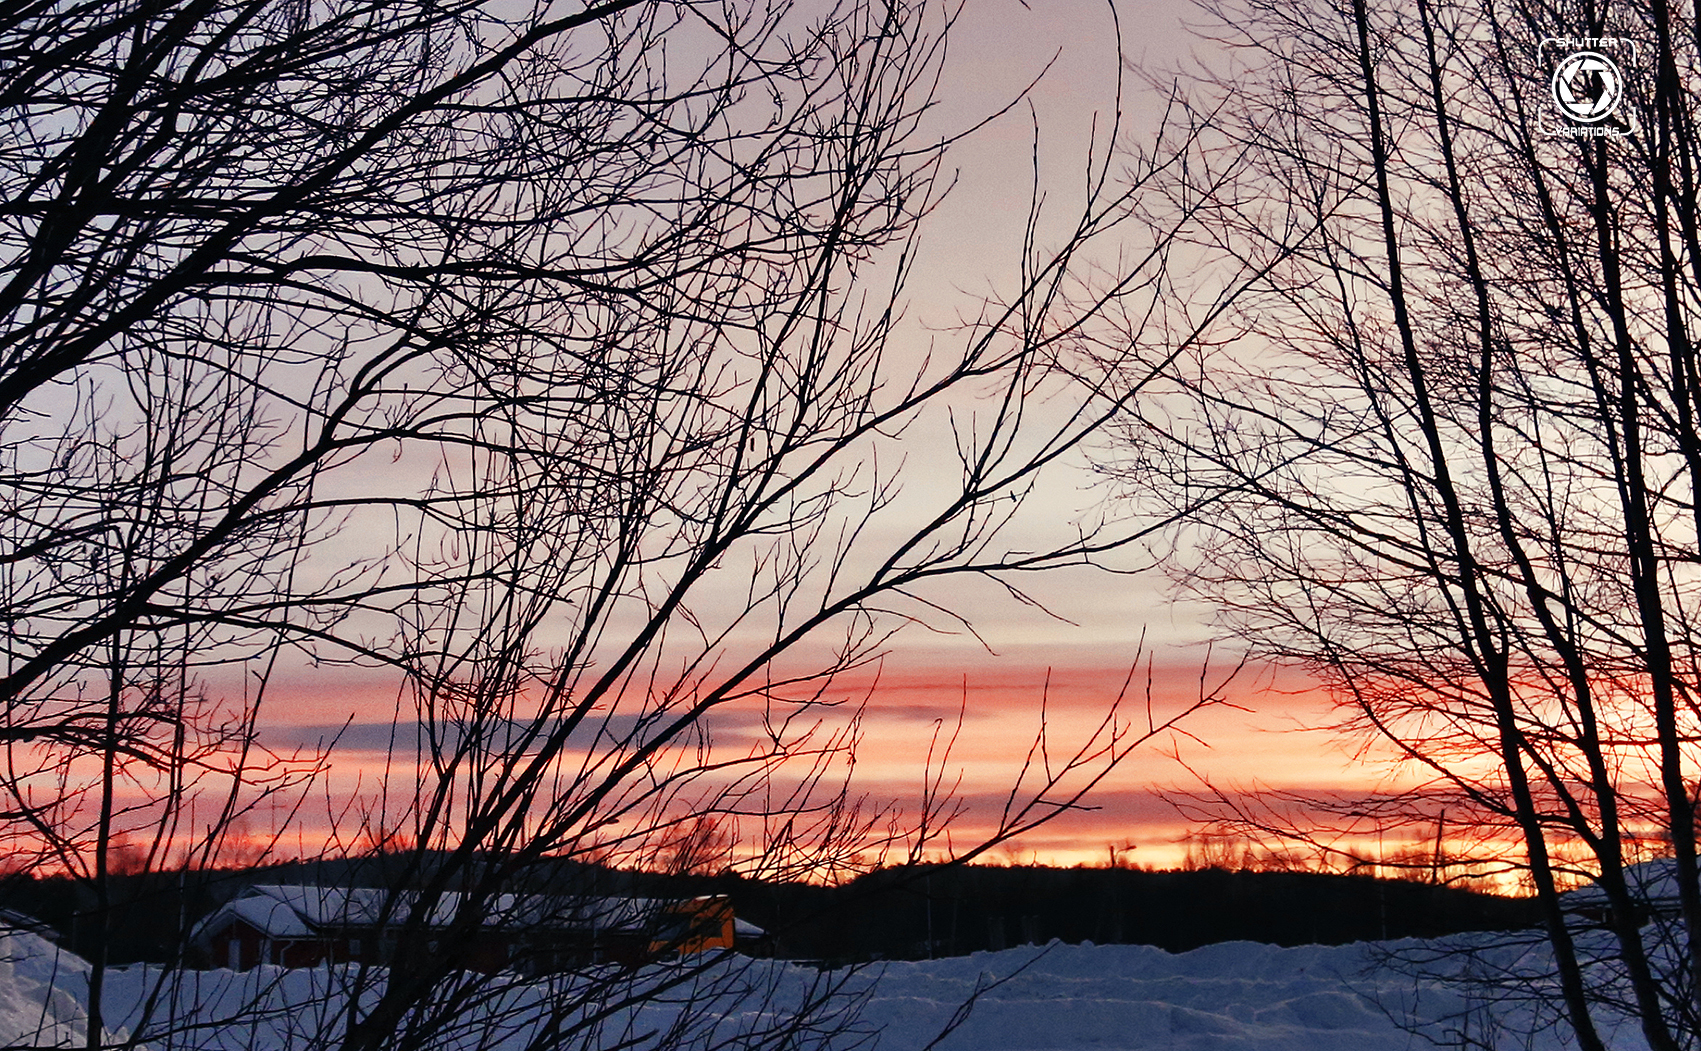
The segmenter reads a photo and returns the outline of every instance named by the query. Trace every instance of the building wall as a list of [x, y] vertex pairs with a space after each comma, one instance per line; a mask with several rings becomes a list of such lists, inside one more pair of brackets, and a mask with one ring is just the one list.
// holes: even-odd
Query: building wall
[[260, 965], [273, 965], [294, 968], [314, 967], [324, 963], [373, 962], [377, 955], [375, 939], [349, 935], [323, 938], [273, 939], [241, 920], [234, 920], [208, 939], [208, 964], [212, 967], [245, 971]]
[[731, 900], [723, 896], [709, 896], [676, 903], [668, 907], [660, 936], [651, 943], [649, 950], [652, 956], [679, 955], [733, 948], [735, 943], [735, 919]]
[[247, 970], [261, 963], [263, 943], [267, 941], [258, 930], [241, 921], [233, 921], [210, 938], [209, 961], [212, 967], [239, 970]]

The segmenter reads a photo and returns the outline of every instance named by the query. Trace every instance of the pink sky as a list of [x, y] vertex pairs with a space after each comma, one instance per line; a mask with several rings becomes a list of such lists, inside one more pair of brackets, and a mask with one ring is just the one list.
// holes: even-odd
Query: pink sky
[[[913, 800], [937, 720], [948, 736], [964, 712], [951, 763], [970, 813], [962, 819], [963, 839], [971, 838], [994, 818], [1037, 730], [1049, 672], [1048, 718], [1055, 749], [1086, 739], [1123, 684], [1144, 635], [1155, 662], [1153, 695], [1158, 715], [1179, 710], [1197, 694], [1208, 611], [1171, 601], [1160, 576], [1122, 577], [1074, 570], [1028, 584], [1067, 624], [972, 587], [951, 596], [998, 655], [966, 639], [901, 634], [870, 699], [855, 776], [872, 795]], [[1096, 810], [1063, 816], [999, 855], [1068, 863], [1104, 860], [1108, 844], [1135, 844], [1135, 862], [1160, 865], [1178, 862], [1186, 826], [1160, 793], [1193, 785], [1192, 769], [1225, 783], [1261, 782], [1287, 787], [1347, 784], [1357, 777], [1323, 734], [1303, 732], [1327, 711], [1318, 698], [1265, 690], [1270, 677], [1249, 672], [1227, 694], [1251, 712], [1221, 709], [1200, 713], [1186, 724], [1196, 739], [1169, 733], [1140, 747], [1104, 780], [1089, 802]], [[1101, 138], [1114, 102], [1116, 24], [1104, 0], [976, 0], [958, 22], [937, 117], [948, 127], [980, 120], [1015, 97], [1049, 64], [1053, 64], [1031, 96], [1042, 139], [1042, 178], [1060, 201], [1075, 190], [1095, 121]], [[1025, 111], [983, 130], [953, 154], [958, 186], [935, 217], [911, 294], [913, 312], [925, 320], [957, 309], [964, 293], [983, 293], [1019, 238], [1034, 128]], [[279, 739], [305, 740], [352, 717], [360, 727], [345, 739], [351, 745], [382, 743], [395, 696], [382, 677], [350, 669], [328, 669], [287, 682], [271, 719], [297, 728]], [[1181, 20], [1199, 17], [1191, 5], [1169, 1], [1116, 5], [1130, 62], [1123, 102], [1131, 136], [1150, 126], [1161, 99], [1142, 84], [1138, 70], [1174, 67], [1195, 44]], [[1080, 468], [1053, 483], [1061, 501], [1085, 508], [1102, 497], [1101, 482]], [[373, 762], [373, 753], [349, 748], [336, 760], [344, 777]], [[1144, 721], [1145, 670], [1123, 710]], [[1213, 681], [1234, 662], [1219, 652], [1213, 660]]]
[[[874, 794], [902, 800], [915, 795], [936, 720], [948, 732], [965, 713], [951, 761], [970, 809], [961, 826], [970, 838], [994, 816], [1039, 727], [1041, 699], [1049, 672], [1048, 717], [1056, 748], [1085, 739], [1124, 683], [1143, 636], [1154, 663], [1153, 699], [1160, 718], [1196, 697], [1209, 615], [1202, 607], [1174, 602], [1159, 574], [1127, 577], [1074, 570], [1030, 583], [1036, 595], [1065, 620], [1049, 619], [993, 593], [972, 588], [951, 595], [998, 655], [963, 637], [944, 639], [913, 633], [899, 636], [869, 703], [856, 777]], [[1186, 826], [1160, 794], [1194, 785], [1193, 770], [1227, 786], [1328, 787], [1365, 782], [1325, 735], [1304, 730], [1324, 720], [1328, 705], [1312, 693], [1266, 689], [1271, 677], [1251, 669], [1226, 694], [1250, 712], [1225, 708], [1201, 713], [1186, 724], [1193, 737], [1167, 733], [1131, 754], [1088, 801], [1099, 809], [1060, 818], [1001, 855], [1064, 863], [1103, 861], [1109, 844], [1135, 844], [1134, 862], [1161, 865], [1178, 862]], [[1042, 136], [1042, 178], [1061, 199], [1074, 190], [1093, 127], [1107, 128], [1117, 61], [1111, 7], [1100, 0], [976, 0], [959, 22], [938, 117], [949, 127], [980, 119], [1015, 97], [1057, 55], [1032, 97]], [[989, 289], [988, 260], [1009, 256], [1025, 209], [1032, 125], [1025, 112], [988, 128], [955, 152], [958, 187], [937, 214], [911, 295], [915, 314], [924, 319], [955, 310], [962, 293]], [[371, 747], [384, 741], [396, 695], [386, 676], [347, 667], [294, 673], [280, 683], [267, 719], [273, 740], [308, 742], [351, 719], [355, 724], [334, 760], [338, 782], [378, 775]], [[1117, 5], [1131, 69], [1124, 101], [1132, 137], [1151, 124], [1160, 99], [1142, 83], [1137, 70], [1174, 67], [1195, 42], [1182, 28], [1182, 17], [1198, 17], [1191, 5], [1165, 2]], [[1053, 482], [1059, 506], [1089, 507], [1102, 497], [1102, 482], [1079, 466]], [[1145, 721], [1145, 669], [1123, 711]], [[1216, 682], [1235, 659], [1218, 651], [1210, 676]]]
[[[997, 817], [1040, 728], [1042, 696], [1053, 764], [1091, 737], [1128, 677], [1129, 669], [1103, 647], [1048, 647], [1059, 660], [1048, 667], [1024, 647], [1002, 656], [937, 653], [894, 654], [868, 697], [855, 772], [855, 787], [874, 799], [893, 800], [914, 813], [928, 754], [955, 736], [942, 778], [968, 808], [951, 833], [957, 849], [984, 836]], [[1180, 862], [1190, 827], [1163, 795], [1198, 787], [1197, 774], [1224, 788], [1327, 788], [1363, 785], [1365, 778], [1324, 734], [1305, 729], [1324, 720], [1328, 707], [1316, 696], [1273, 689], [1270, 677], [1248, 669], [1221, 694], [1236, 705], [1196, 713], [1183, 724], [1188, 733], [1164, 733], [1134, 749], [1084, 801], [1091, 810], [1063, 815], [990, 856], [992, 860], [1036, 860], [1058, 864], [1103, 863], [1112, 844], [1136, 864], [1167, 866]], [[334, 784], [346, 787], [359, 777], [370, 790], [381, 779], [394, 695], [357, 672], [327, 669], [319, 675], [285, 682], [272, 702], [267, 741], [311, 745], [353, 719], [332, 759]], [[1161, 654], [1151, 667], [1152, 713], [1161, 722], [1198, 696], [1200, 661], [1182, 653]], [[1146, 668], [1142, 664], [1119, 712], [1138, 729], [1146, 720]], [[733, 711], [717, 720], [716, 743], [736, 750], [751, 724]], [[1232, 667], [1213, 658], [1208, 680], [1215, 687]], [[849, 711], [822, 712], [828, 725]], [[847, 681], [843, 695], [860, 694], [862, 687]]]

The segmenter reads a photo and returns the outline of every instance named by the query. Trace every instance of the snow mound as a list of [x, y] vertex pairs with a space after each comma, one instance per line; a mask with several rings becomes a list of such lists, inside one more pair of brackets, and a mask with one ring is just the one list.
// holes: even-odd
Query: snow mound
[[36, 935], [22, 932], [0, 930], [0, 1046], [85, 1047], [89, 1021], [86, 997], [89, 964]]
[[1397, 975], [1375, 975], [1372, 961], [1360, 946], [1283, 948], [1255, 943], [1225, 943], [1175, 955], [1146, 946], [1068, 946], [1032, 947], [922, 963], [890, 964], [884, 969], [864, 1017], [884, 1029], [881, 1051], [921, 1051], [949, 1024], [961, 1003], [975, 999], [967, 1018], [938, 1045], [939, 1051], [1053, 1051], [1057, 1049], [1187, 1049], [1191, 1051], [1354, 1051], [1430, 1047], [1429, 1041], [1400, 1028], [1378, 1002], [1404, 993]]
[[[853, 972], [824, 972], [782, 961], [731, 958], [706, 966], [664, 965], [572, 977], [478, 979], [476, 1006], [445, 1027], [433, 1021], [425, 1045], [440, 1051], [520, 1051], [566, 1028], [579, 1048], [621, 1047], [632, 1051], [769, 1046], [803, 1014], [813, 1022], [790, 1046], [813, 1051], [1330, 1051], [1414, 1051], [1435, 1046], [1514, 1046], [1534, 1051], [1570, 1051], [1545, 993], [1546, 954], [1534, 934], [1324, 947], [1225, 943], [1176, 955], [1145, 946], [1049, 945], [924, 962], [892, 962]], [[114, 969], [107, 976], [103, 1018], [154, 1045], [206, 1051], [273, 1051], [335, 1044], [351, 1014], [351, 1000], [372, 1004], [384, 992], [385, 972], [338, 967], [170, 972], [150, 965]], [[0, 940], [0, 1046], [78, 1046], [87, 1030], [88, 965], [33, 935], [12, 934]], [[1635, 1026], [1603, 1016], [1613, 1051], [1638, 1045]], [[1499, 993], [1456, 980], [1466, 971], [1496, 975]]]

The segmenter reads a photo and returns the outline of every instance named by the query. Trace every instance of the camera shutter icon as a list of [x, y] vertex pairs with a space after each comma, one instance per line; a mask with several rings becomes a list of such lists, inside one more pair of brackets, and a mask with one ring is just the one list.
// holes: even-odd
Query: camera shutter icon
[[1604, 55], [1594, 51], [1579, 51], [1566, 56], [1555, 68], [1550, 85], [1552, 97], [1562, 113], [1569, 119], [1582, 123], [1596, 123], [1613, 116], [1623, 99], [1624, 77], [1617, 64]]

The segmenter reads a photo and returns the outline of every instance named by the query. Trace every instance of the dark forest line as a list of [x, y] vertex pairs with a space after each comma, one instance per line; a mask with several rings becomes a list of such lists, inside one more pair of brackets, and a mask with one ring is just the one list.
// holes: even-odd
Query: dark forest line
[[779, 932], [775, 949], [783, 955], [834, 962], [881, 958], [906, 959], [958, 955], [1056, 939], [1068, 943], [1145, 944], [1176, 953], [1223, 941], [1246, 940], [1282, 945], [1331, 944], [1405, 937], [1433, 937], [1460, 931], [1522, 928], [1538, 920], [1531, 900], [1487, 894], [1451, 886], [1335, 874], [1223, 870], [1157, 871], [1117, 868], [982, 867], [968, 866], [919, 875], [913, 870], [881, 870], [838, 888], [792, 886], [732, 889], [742, 914]]
[[[765, 951], [781, 957], [830, 964], [950, 956], [1052, 941], [1152, 945], [1175, 953], [1223, 941], [1244, 940], [1282, 945], [1327, 944], [1526, 927], [1539, 922], [1533, 899], [1496, 895], [1440, 884], [1327, 873], [1022, 866], [883, 869], [838, 886], [763, 882], [730, 876], [666, 875], [567, 865], [539, 875], [535, 889], [591, 895], [673, 898], [722, 893], [732, 899], [737, 915], [767, 930]], [[289, 863], [238, 871], [139, 874], [123, 877], [114, 905], [113, 963], [172, 960], [179, 935], [220, 905], [258, 883], [385, 886], [393, 860], [369, 858], [335, 863]], [[0, 893], [0, 906], [35, 917], [53, 929], [65, 947], [78, 952], [92, 903], [70, 880], [15, 878]]]

